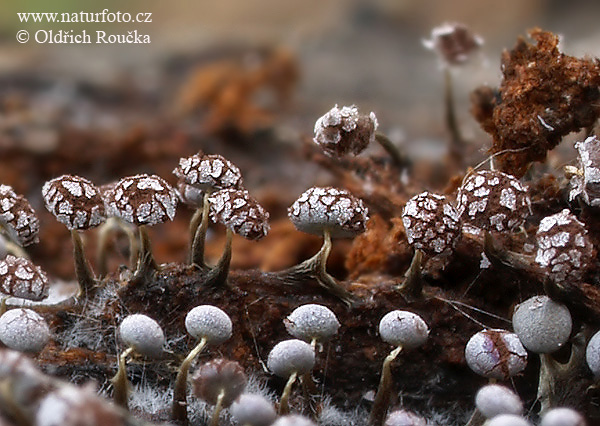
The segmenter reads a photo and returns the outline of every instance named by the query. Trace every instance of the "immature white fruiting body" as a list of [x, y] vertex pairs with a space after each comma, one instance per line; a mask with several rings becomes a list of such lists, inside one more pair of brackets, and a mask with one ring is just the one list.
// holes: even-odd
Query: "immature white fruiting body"
[[500, 414], [506, 414], [521, 415], [523, 412], [523, 404], [520, 398], [511, 390], [505, 386], [494, 384], [490, 384], [482, 387], [476, 394], [475, 403], [477, 408], [488, 420]]
[[216, 345], [224, 342], [230, 338], [232, 334], [232, 322], [229, 316], [222, 310], [216, 306], [208, 305], [202, 305], [194, 308], [187, 313], [185, 320], [185, 326], [188, 333], [198, 339], [206, 339], [207, 343]]
[[527, 353], [516, 334], [500, 329], [485, 329], [473, 335], [468, 342], [465, 348], [465, 356], [468, 366], [476, 373], [485, 377], [501, 380], [506, 380], [521, 372], [527, 366]]
[[328, 308], [324, 306], [315, 304], [306, 304], [297, 308], [284, 320], [284, 324], [288, 332], [296, 338], [309, 342], [315, 340], [321, 342], [327, 341], [336, 334], [340, 326], [339, 322], [333, 312]]
[[10, 348], [22, 352], [31, 352], [36, 353], [41, 351], [46, 345], [50, 337], [50, 330], [44, 318], [34, 311], [29, 309], [19, 308], [15, 308], [4, 313], [0, 318], [0, 341]]
[[538, 246], [535, 261], [555, 282], [560, 283], [567, 281], [580, 281], [589, 267], [593, 262], [593, 247], [584, 224], [577, 219], [567, 208], [558, 213], [544, 218], [540, 222], [536, 236]]
[[595, 333], [589, 341], [586, 348], [586, 361], [588, 366], [592, 372], [596, 377], [600, 376], [600, 331]]
[[11, 186], [5, 185], [0, 185], [0, 228], [4, 228], [11, 240], [23, 247], [38, 242], [39, 226], [39, 221], [34, 210], [26, 199], [22, 196], [15, 193]]
[[379, 334], [384, 341], [394, 346], [406, 349], [413, 349], [425, 343], [429, 335], [429, 331], [426, 323], [420, 316], [411, 312], [399, 310], [395, 310], [388, 313], [382, 318], [379, 324]]
[[120, 179], [110, 193], [113, 198], [106, 201], [110, 210], [110, 214], [118, 217], [129, 223], [139, 226], [144, 225], [154, 225], [165, 222], [174, 218], [178, 201], [177, 193], [165, 180], [155, 175], [141, 174]]
[[458, 65], [467, 61], [474, 51], [478, 50], [483, 43], [483, 39], [477, 35], [473, 34], [464, 24], [456, 23], [446, 23], [434, 28], [431, 33], [431, 39], [427, 40], [423, 40], [423, 44], [426, 48], [434, 51], [438, 54], [445, 65]]
[[473, 173], [467, 177], [458, 191], [457, 199], [458, 205], [458, 211], [463, 221], [478, 229], [501, 232], [508, 230], [513, 230], [520, 227], [531, 213], [531, 204], [527, 188], [520, 183], [514, 176], [497, 171], [486, 170]]
[[357, 155], [367, 148], [369, 144], [375, 141], [375, 135], [378, 125], [377, 119], [373, 111], [368, 115], [361, 115], [356, 106], [344, 106], [340, 109], [336, 104], [332, 109], [316, 121], [314, 129], [314, 142], [321, 147], [327, 156], [336, 157], [340, 157], [350, 153]]
[[420, 416], [412, 412], [401, 409], [392, 412], [388, 415], [385, 421], [384, 426], [427, 426], [427, 420]]
[[6, 295], [36, 301], [44, 300], [48, 295], [49, 281], [44, 271], [29, 260], [25, 258], [8, 255], [0, 261], [0, 292]]
[[570, 179], [571, 190], [569, 196], [570, 201], [574, 200], [578, 196], [588, 205], [592, 207], [600, 207], [600, 142], [596, 135], [591, 135], [583, 141], [576, 142], [575, 147], [578, 152], [578, 158], [579, 170]]
[[229, 407], [244, 391], [247, 384], [247, 377], [241, 365], [237, 362], [224, 359], [215, 359], [204, 364], [196, 370], [192, 378], [192, 382], [194, 394], [211, 405], [216, 405], [221, 399], [220, 404], [224, 407]]
[[151, 318], [142, 314], [134, 314], [126, 317], [121, 323], [119, 327], [119, 335], [121, 339], [127, 346], [132, 348], [140, 354], [151, 357], [157, 357], [162, 354], [165, 341], [164, 334], [159, 324]]
[[535, 296], [523, 302], [516, 307], [512, 318], [513, 328], [519, 339], [526, 348], [533, 352], [538, 354], [555, 352], [567, 341], [571, 333], [572, 325], [572, 320], [570, 312], [566, 306], [556, 302], [544, 295], [539, 296]]
[[38, 426], [101, 426], [105, 425], [118, 426], [123, 426], [126, 424], [122, 415], [115, 406], [101, 399], [91, 387], [64, 386], [59, 388], [48, 394], [42, 400], [36, 414], [35, 423]]
[[303, 416], [297, 415], [285, 415], [287, 416], [282, 416], [277, 419], [271, 426], [316, 426], [316, 424], [309, 419]]
[[315, 363], [315, 356], [313, 348], [307, 343], [301, 340], [295, 339], [291, 339], [280, 342], [272, 348], [268, 356], [267, 365], [270, 371], [276, 375], [283, 378], [289, 378], [294, 373], [301, 375], [312, 370]]
[[322, 236], [326, 230], [330, 232], [331, 237], [351, 237], [365, 231], [368, 212], [362, 201], [345, 190], [329, 187], [312, 187], [303, 193], [288, 210], [288, 216], [297, 229], [307, 233]]
[[542, 417], [541, 421], [540, 426], [586, 426], [586, 422], [584, 418], [581, 414], [576, 411], [572, 409], [563, 407], [551, 409], [545, 413]]
[[172, 171], [176, 176], [187, 184], [205, 191], [211, 191], [229, 188], [240, 189], [244, 186], [240, 170], [232, 163], [219, 155], [206, 155], [201, 152], [188, 157], [179, 159], [179, 165]]
[[95, 227], [99, 225], [105, 221], [106, 215], [104, 202], [97, 187], [90, 181], [82, 177], [70, 175], [63, 175], [63, 176], [53, 179], [45, 183], [42, 189], [42, 193], [46, 207], [54, 216], [70, 230], [83, 230]]
[[422, 251], [429, 256], [433, 256], [452, 252], [456, 241], [460, 234], [461, 227], [459, 214], [445, 196], [424, 192], [411, 198], [406, 204], [402, 213], [402, 219], [408, 241], [414, 248]]
[[491, 419], [484, 424], [487, 426], [532, 426], [532, 424], [522, 417], [517, 415], [507, 414], [501, 414]]
[[210, 205], [210, 216], [214, 223], [221, 223], [236, 234], [250, 240], [258, 240], [266, 236], [270, 228], [268, 223], [269, 215], [259, 203], [245, 190], [225, 189], [213, 193], [208, 198]]
[[277, 417], [277, 415], [272, 403], [260, 395], [250, 394], [242, 394], [237, 400], [233, 402], [230, 408], [231, 417], [240, 425], [259, 426], [269, 426], [274, 422]]

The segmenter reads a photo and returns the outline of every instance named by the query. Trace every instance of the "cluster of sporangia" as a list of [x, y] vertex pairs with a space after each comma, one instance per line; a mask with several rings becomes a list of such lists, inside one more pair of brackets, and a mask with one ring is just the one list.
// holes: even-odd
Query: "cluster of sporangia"
[[[97, 288], [97, 279], [86, 260], [79, 232], [100, 226], [101, 243], [109, 232], [122, 231], [130, 237], [133, 271], [129, 280], [143, 283], [161, 270], [153, 258], [146, 228], [173, 219], [180, 200], [197, 209], [191, 223], [190, 263], [205, 272], [206, 285], [224, 285], [227, 279], [233, 233], [255, 241], [267, 235], [269, 214], [243, 189], [240, 170], [222, 156], [198, 154], [181, 159], [173, 174], [179, 179], [176, 190], [159, 176], [141, 174], [99, 187], [83, 177], [66, 175], [48, 181], [41, 190], [47, 208], [72, 234], [80, 293], [73, 300], [85, 300]], [[416, 295], [423, 258], [450, 261], [457, 242], [465, 233], [488, 242], [497, 233], [518, 231], [530, 214], [530, 201], [526, 187], [513, 176], [493, 170], [469, 172], [456, 195], [456, 207], [447, 196], [424, 192], [408, 200], [401, 216], [408, 241], [416, 251], [406, 283], [399, 290]], [[164, 351], [165, 338], [160, 325], [146, 315], [132, 314], [122, 320], [118, 333], [126, 348], [119, 357], [118, 371], [113, 379], [115, 403], [123, 408], [108, 405], [87, 388], [79, 389], [41, 374], [27, 358], [8, 350], [0, 351], [0, 404], [19, 424], [56, 425], [126, 424], [128, 396], [126, 361], [131, 353], [158, 358]], [[574, 410], [555, 408], [555, 382], [570, 373], [579, 352], [584, 353], [591, 371], [600, 377], [600, 332], [587, 343], [572, 339], [572, 361], [560, 365], [549, 355], [565, 345], [571, 335], [572, 321], [568, 308], [544, 296], [536, 296], [517, 306], [512, 317], [514, 330], [486, 329], [475, 334], [465, 347], [466, 362], [474, 371], [493, 380], [506, 380], [525, 369], [528, 350], [541, 358], [538, 397], [541, 402], [542, 425], [583, 426], [584, 419]], [[232, 418], [241, 425], [313, 425], [311, 420], [295, 415], [287, 416], [292, 386], [299, 377], [307, 395], [316, 395], [312, 374], [317, 346], [333, 337], [340, 326], [333, 312], [321, 305], [306, 305], [296, 309], [284, 322], [295, 339], [280, 342], [272, 349], [267, 363], [271, 372], [288, 380], [279, 402], [279, 419], [270, 401], [255, 395], [243, 394], [247, 382], [243, 369], [234, 361], [216, 359], [198, 368], [191, 379], [195, 396], [215, 407], [210, 424], [219, 425], [221, 409], [229, 407]], [[5, 184], [0, 187], [0, 224], [3, 236], [0, 246], [0, 289], [4, 295], [0, 325], [0, 340], [9, 348], [24, 352], [39, 352], [51, 336], [45, 320], [32, 309], [14, 308], [5, 313], [7, 296], [40, 300], [48, 296], [48, 277], [27, 259], [23, 247], [37, 241], [39, 223], [29, 203]], [[324, 237], [323, 247], [313, 258], [277, 274], [288, 283], [311, 278], [350, 305], [356, 298], [324, 270], [333, 237], [351, 237], [365, 230], [368, 212], [362, 201], [343, 189], [314, 187], [303, 193], [289, 209], [289, 217], [299, 230]], [[542, 219], [538, 226], [536, 263], [554, 285], [561, 286], [567, 281], [582, 280], [593, 259], [593, 247], [584, 225], [567, 209]], [[403, 349], [414, 349], [427, 341], [429, 328], [417, 314], [394, 310], [383, 317], [378, 328], [382, 339], [396, 348], [386, 357], [369, 421], [369, 425], [426, 425], [426, 419], [400, 409], [387, 415], [391, 389], [390, 365]], [[232, 325], [227, 314], [215, 306], [203, 305], [190, 310], [185, 321], [186, 331], [199, 342], [180, 365], [173, 390], [172, 419], [184, 425], [188, 420], [187, 389], [188, 373], [197, 355], [208, 345], [218, 345], [231, 337]], [[314, 140], [329, 156], [356, 155], [378, 138], [376, 116], [359, 114], [357, 107], [335, 107], [316, 122]], [[528, 425], [520, 398], [506, 387], [491, 385], [480, 390], [470, 425]], [[600, 141], [593, 136], [577, 144], [580, 167], [571, 169], [572, 199], [577, 198], [592, 208], [600, 205]], [[227, 227], [227, 244], [221, 258], [216, 266], [205, 265], [204, 244], [209, 219]], [[319, 401], [308, 403], [312, 416], [318, 416]], [[490, 267], [489, 259], [482, 253], [482, 267]]]

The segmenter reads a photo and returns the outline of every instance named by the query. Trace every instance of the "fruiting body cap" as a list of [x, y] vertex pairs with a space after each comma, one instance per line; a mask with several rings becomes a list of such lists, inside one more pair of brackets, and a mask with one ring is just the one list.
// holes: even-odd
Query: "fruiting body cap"
[[477, 408], [485, 417], [489, 419], [501, 414], [506, 414], [521, 415], [523, 412], [523, 404], [520, 398], [511, 390], [507, 387], [495, 384], [491, 384], [482, 387], [476, 394], [475, 403]]
[[286, 329], [292, 336], [310, 343], [313, 338], [321, 342], [326, 341], [333, 337], [337, 332], [340, 326], [339, 322], [333, 312], [328, 308], [324, 306], [315, 304], [306, 304], [295, 309], [284, 321]]
[[36, 353], [42, 350], [46, 345], [50, 337], [50, 331], [45, 319], [31, 309], [16, 308], [6, 311], [0, 318], [0, 340], [7, 346], [12, 349], [22, 352], [31, 352]]
[[330, 187], [312, 187], [303, 193], [288, 210], [288, 216], [298, 230], [311, 234], [322, 236], [327, 229], [332, 237], [352, 237], [365, 231], [368, 217], [368, 211], [361, 200], [355, 197], [347, 191]]
[[229, 188], [236, 189], [242, 189], [243, 183], [240, 170], [232, 163], [219, 155], [206, 155], [200, 152], [189, 157], [180, 159], [179, 164], [173, 171], [175, 175], [189, 185], [196, 187], [202, 190], [211, 192], [217, 190]]
[[38, 242], [39, 226], [39, 221], [34, 210], [26, 199], [22, 195], [17, 195], [11, 187], [7, 185], [0, 185], [0, 225], [8, 232], [8, 237], [18, 244], [24, 247]]
[[382, 318], [379, 324], [379, 334], [384, 341], [394, 346], [400, 346], [405, 349], [411, 349], [420, 346], [426, 342], [429, 332], [427, 325], [423, 319], [418, 315], [411, 312], [399, 310], [395, 310], [388, 313]]
[[49, 281], [44, 271], [39, 267], [33, 264], [29, 259], [7, 255], [4, 259], [0, 260], [0, 292], [11, 296], [36, 301], [44, 300], [48, 295]]
[[280, 377], [287, 378], [295, 372], [299, 375], [309, 372], [313, 368], [315, 361], [315, 355], [311, 345], [301, 340], [291, 339], [279, 343], [272, 349], [268, 356], [267, 365], [269, 369], [275, 374]]
[[272, 424], [277, 417], [277, 415], [272, 403], [260, 395], [250, 394], [242, 394], [237, 400], [233, 402], [230, 408], [231, 417], [240, 425], [261, 426], [268, 426]]
[[155, 175], [142, 174], [121, 179], [107, 195], [112, 196], [107, 202], [109, 213], [137, 226], [144, 225], [154, 225], [165, 222], [174, 218], [178, 201], [177, 193], [165, 180]]
[[216, 359], [205, 364], [198, 368], [192, 378], [194, 395], [212, 405], [216, 405], [220, 392], [224, 392], [222, 403], [224, 407], [229, 407], [243, 392], [247, 384], [247, 377], [242, 367], [237, 362], [224, 359]]
[[89, 180], [80, 176], [64, 175], [45, 183], [42, 189], [42, 193], [47, 210], [55, 216], [59, 222], [63, 223], [69, 230], [83, 230], [95, 227], [99, 225], [105, 221], [106, 215], [104, 202], [97, 187]]
[[245, 191], [232, 189], [225, 189], [213, 193], [208, 199], [210, 203], [210, 216], [213, 221], [217, 223], [221, 223], [230, 229], [236, 234], [240, 235], [247, 239], [254, 240], [258, 240], [266, 236], [270, 228], [268, 223], [269, 215], [260, 204]]
[[185, 326], [188, 333], [198, 339], [206, 338], [208, 344], [219, 344], [224, 342], [230, 338], [232, 334], [232, 323], [230, 317], [222, 310], [216, 306], [208, 305], [202, 305], [194, 308], [187, 313], [185, 320]]
[[506, 380], [521, 372], [527, 366], [527, 352], [521, 343], [517, 335], [506, 330], [498, 329], [485, 329], [473, 335], [468, 342], [465, 348], [465, 356], [468, 366], [476, 373], [482, 376], [499, 380]]
[[157, 357], [162, 354], [165, 341], [164, 334], [159, 324], [154, 320], [146, 315], [138, 314], [134, 314], [126, 317], [121, 323], [119, 327], [119, 335], [123, 342], [128, 346], [134, 348], [135, 351], [143, 355], [151, 357]]
[[559, 349], [568, 339], [570, 335], [572, 327], [572, 320], [570, 312], [566, 306], [556, 302], [544, 295], [539, 296], [535, 296], [523, 302], [516, 307], [512, 318], [513, 327], [515, 332], [524, 346], [529, 350], [536, 353], [549, 353], [554, 352]]

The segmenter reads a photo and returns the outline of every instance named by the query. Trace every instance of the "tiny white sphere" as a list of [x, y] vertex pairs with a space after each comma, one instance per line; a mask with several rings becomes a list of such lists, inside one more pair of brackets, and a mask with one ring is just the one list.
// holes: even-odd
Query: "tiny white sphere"
[[240, 425], [261, 426], [268, 426], [272, 424], [278, 416], [272, 403], [260, 395], [252, 394], [242, 394], [237, 400], [233, 402], [230, 408], [230, 412], [233, 419]]
[[328, 340], [336, 334], [340, 326], [340, 324], [335, 315], [330, 309], [324, 306], [316, 304], [306, 304], [295, 309], [284, 321], [285, 326], [287, 331], [293, 336], [304, 341], [311, 342], [313, 338], [321, 342]]
[[208, 305], [202, 305], [194, 308], [187, 313], [185, 320], [185, 327], [189, 334], [198, 339], [206, 338], [208, 344], [219, 344], [224, 342], [232, 336], [232, 322], [229, 316], [222, 310], [216, 306]]
[[427, 325], [423, 319], [418, 315], [411, 312], [399, 310], [395, 310], [386, 314], [381, 320], [379, 324], [379, 334], [384, 341], [395, 346], [401, 346], [405, 349], [411, 349], [420, 346], [426, 342], [429, 332]]
[[427, 421], [422, 417], [412, 412], [400, 409], [392, 412], [387, 416], [384, 426], [427, 426]]
[[288, 416], [283, 416], [274, 422], [271, 426], [316, 426], [316, 424], [309, 419], [303, 416], [297, 415], [286, 415]]
[[29, 309], [19, 308], [15, 308], [4, 313], [0, 318], [0, 340], [8, 347], [15, 350], [23, 352], [39, 352], [45, 347], [50, 337], [50, 330], [44, 318], [34, 311]]
[[159, 324], [151, 318], [142, 314], [134, 314], [126, 317], [121, 323], [119, 327], [119, 334], [121, 339], [127, 346], [131, 347], [137, 352], [145, 356], [154, 357], [158, 357], [163, 351], [165, 340], [164, 334]]
[[532, 426], [531, 423], [524, 418], [520, 416], [511, 414], [501, 414], [486, 422], [486, 426]]
[[589, 367], [595, 376], [600, 376], [600, 331], [593, 335], [589, 342], [586, 349], [586, 360]]
[[559, 407], [561, 408], [554, 408], [546, 412], [542, 417], [541, 421], [540, 426], [586, 426], [586, 422], [584, 418], [581, 414], [574, 410], [569, 408]]
[[516, 307], [512, 318], [513, 328], [524, 346], [529, 350], [535, 353], [551, 353], [561, 348], [568, 339], [570, 335], [572, 327], [572, 320], [571, 315], [567, 307], [550, 299], [549, 297], [543, 295], [541, 296], [535, 296], [523, 302]]
[[311, 345], [301, 340], [295, 339], [290, 339], [278, 343], [271, 351], [268, 356], [267, 365], [269, 369], [276, 375], [287, 379], [291, 374], [295, 372], [299, 375], [309, 372], [313, 368], [315, 361], [315, 355]]
[[507, 387], [495, 384], [490, 384], [483, 387], [477, 392], [475, 402], [477, 408], [486, 418], [490, 419], [501, 414], [506, 414], [521, 415], [523, 412], [523, 404], [520, 398], [511, 390]]

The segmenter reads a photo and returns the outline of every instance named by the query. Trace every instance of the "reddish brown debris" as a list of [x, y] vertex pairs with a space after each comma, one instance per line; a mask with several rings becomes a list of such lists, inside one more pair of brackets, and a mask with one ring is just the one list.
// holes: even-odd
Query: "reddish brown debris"
[[9, 255], [6, 258], [0, 261], [0, 291], [6, 295], [37, 301], [45, 299], [48, 295], [48, 291], [49, 281], [44, 271], [26, 258], [16, 257]]
[[509, 151], [496, 157], [499, 169], [519, 177], [523, 176], [531, 162], [544, 160], [547, 152], [555, 147], [565, 135], [593, 125], [600, 115], [600, 63], [596, 60], [575, 58], [561, 53], [558, 48], [559, 37], [535, 27], [529, 34], [538, 43], [534, 45], [520, 37], [512, 51], [505, 51], [502, 56], [503, 79], [496, 99], [488, 89], [478, 89], [473, 113], [482, 126], [494, 138], [490, 153]]
[[22, 195], [17, 195], [11, 187], [7, 185], [0, 185], [0, 228], [4, 227], [10, 238], [22, 246], [26, 246], [38, 242], [39, 222], [35, 212], [27, 200]]

